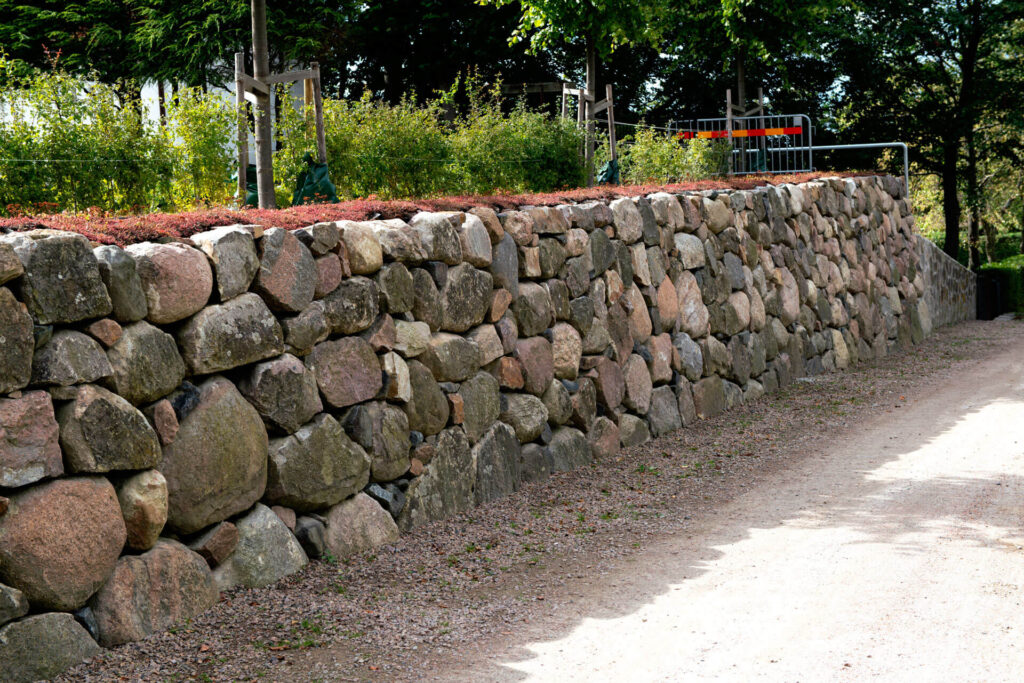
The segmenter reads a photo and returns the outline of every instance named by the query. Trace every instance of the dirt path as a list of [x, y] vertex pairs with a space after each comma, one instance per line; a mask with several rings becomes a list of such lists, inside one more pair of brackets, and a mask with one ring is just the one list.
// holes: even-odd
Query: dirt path
[[231, 591], [216, 607], [181, 628], [109, 651], [61, 678], [65, 680], [289, 680], [293, 681], [548, 680], [1019, 680], [1024, 664], [1024, 354], [1019, 349], [1024, 323], [970, 323], [940, 330], [924, 344], [850, 371], [801, 381], [777, 394], [575, 472], [560, 475], [448, 521], [427, 525], [379, 552], [335, 564], [317, 563], [268, 589]]
[[425, 679], [492, 680], [886, 680], [1020, 681], [1024, 667], [1024, 361], [1020, 348], [1010, 348], [966, 372], [956, 373], [906, 409], [884, 415], [792, 469], [777, 473], [681, 534], [653, 545], [620, 569], [581, 589], [568, 618], [552, 615], [531, 623], [522, 646], [508, 649], [497, 639], [476, 646], [477, 665], [454, 671], [440, 663]]

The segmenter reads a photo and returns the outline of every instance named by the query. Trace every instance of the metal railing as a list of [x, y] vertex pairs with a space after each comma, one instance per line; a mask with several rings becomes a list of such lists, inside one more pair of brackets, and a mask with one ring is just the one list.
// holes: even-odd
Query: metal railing
[[670, 129], [682, 139], [716, 139], [729, 140], [732, 145], [729, 168], [729, 174], [775, 174], [808, 172], [813, 170], [813, 129], [809, 116], [804, 114], [788, 115], [772, 115], [762, 114], [753, 116], [698, 119], [688, 122], [671, 122]]

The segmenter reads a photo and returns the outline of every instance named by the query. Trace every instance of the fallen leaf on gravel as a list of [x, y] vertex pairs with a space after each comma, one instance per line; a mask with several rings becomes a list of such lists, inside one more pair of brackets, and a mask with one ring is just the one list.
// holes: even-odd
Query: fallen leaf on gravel
[[199, 651], [201, 652], [205, 652], [209, 650], [210, 649], [208, 645], [204, 644], [200, 646]]

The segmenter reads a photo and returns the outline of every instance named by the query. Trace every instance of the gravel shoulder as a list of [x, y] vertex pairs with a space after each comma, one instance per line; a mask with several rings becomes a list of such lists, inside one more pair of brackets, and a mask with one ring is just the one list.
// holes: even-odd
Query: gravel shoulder
[[[522, 679], [526, 674], [500, 664], [536, 656], [522, 647], [537, 640], [555, 641], [568, 635], [587, 618], [623, 617], [668, 589], [662, 577], [645, 586], [622, 578], [667, 561], [672, 539], [687, 539], [696, 567], [719, 556], [713, 545], [724, 540], [706, 533], [720, 516], [736, 512], [729, 504], [750, 493], [768, 498], [787, 477], [802, 475], [833, 445], [882, 424], [906, 408], [927, 402], [954, 377], [965, 383], [1018, 344], [1024, 323], [1010, 321], [968, 323], [941, 329], [921, 345], [849, 371], [800, 381], [751, 405], [621, 453], [613, 459], [524, 488], [516, 494], [453, 519], [425, 526], [373, 554], [333, 563], [320, 562], [270, 588], [227, 592], [215, 608], [176, 630], [108, 651], [64, 675], [58, 680], [319, 680]], [[782, 522], [765, 510], [766, 519], [742, 521], [767, 528]], [[615, 594], [615, 600], [595, 601], [595, 596]], [[926, 442], [928, 433], [909, 436]]]

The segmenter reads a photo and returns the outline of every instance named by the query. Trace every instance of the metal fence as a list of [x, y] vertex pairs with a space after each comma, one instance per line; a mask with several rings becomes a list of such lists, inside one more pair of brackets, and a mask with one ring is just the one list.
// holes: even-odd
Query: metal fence
[[775, 174], [808, 172], [813, 170], [813, 132], [810, 117], [804, 114], [791, 115], [763, 115], [699, 119], [685, 122], [672, 122], [669, 129], [681, 139], [691, 139], [730, 140], [732, 146], [729, 169], [729, 174]]

